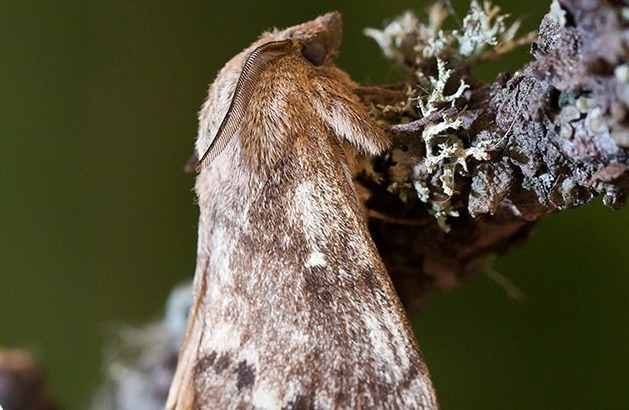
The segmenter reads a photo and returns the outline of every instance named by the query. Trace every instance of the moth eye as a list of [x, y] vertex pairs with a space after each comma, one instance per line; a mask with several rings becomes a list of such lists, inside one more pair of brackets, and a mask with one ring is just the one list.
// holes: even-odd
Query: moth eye
[[319, 42], [315, 42], [308, 44], [304, 44], [304, 45], [301, 51], [302, 55], [315, 66], [320, 66], [324, 63], [327, 56], [327, 52], [324, 46]]

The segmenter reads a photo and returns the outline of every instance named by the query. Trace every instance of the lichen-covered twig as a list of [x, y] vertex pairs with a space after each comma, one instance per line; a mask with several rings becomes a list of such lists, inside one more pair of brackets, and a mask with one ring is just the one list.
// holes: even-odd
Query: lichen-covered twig
[[383, 48], [385, 54], [410, 74], [401, 101], [379, 100], [373, 91], [365, 101], [382, 123], [390, 127], [394, 145], [390, 151], [366, 164], [361, 182], [372, 192], [367, 206], [372, 209], [371, 228], [386, 264], [409, 311], [416, 311], [430, 292], [458, 285], [475, 270], [487, 255], [504, 249], [525, 236], [536, 220], [549, 213], [585, 204], [600, 195], [607, 206], [621, 208], [628, 193], [629, 91], [627, 8], [598, 0], [555, 1], [540, 26], [538, 39], [530, 46], [534, 60], [512, 77], [504, 73], [489, 85], [471, 76], [469, 68], [482, 59], [492, 58], [533, 36], [514, 38], [517, 24], [509, 26], [497, 7], [473, 2], [460, 30], [441, 30], [446, 10], [438, 4], [429, 9], [426, 23], [407, 13], [382, 30], [367, 30]]

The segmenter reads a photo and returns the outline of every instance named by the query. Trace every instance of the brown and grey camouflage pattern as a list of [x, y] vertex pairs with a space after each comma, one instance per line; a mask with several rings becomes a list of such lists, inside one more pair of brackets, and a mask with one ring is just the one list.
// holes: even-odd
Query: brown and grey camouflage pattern
[[[207, 100], [200, 113], [200, 128], [196, 148], [197, 158], [202, 158], [226, 115], [238, 115], [241, 123], [231, 139], [209, 165], [201, 168], [195, 187], [201, 212], [193, 304], [177, 370], [167, 405], [167, 409], [400, 409], [433, 409], [438, 408], [429, 375], [403, 310], [365, 224], [352, 179], [353, 162], [357, 154], [376, 155], [390, 145], [386, 135], [369, 116], [352, 91], [356, 84], [330, 62], [341, 40], [341, 21], [339, 13], [329, 13], [314, 20], [285, 30], [264, 33], [260, 39], [225, 65], [210, 88]], [[250, 54], [263, 44], [291, 39], [295, 47], [266, 62], [243, 110], [229, 111], [242, 68]], [[322, 60], [305, 55], [312, 50], [325, 52]]]

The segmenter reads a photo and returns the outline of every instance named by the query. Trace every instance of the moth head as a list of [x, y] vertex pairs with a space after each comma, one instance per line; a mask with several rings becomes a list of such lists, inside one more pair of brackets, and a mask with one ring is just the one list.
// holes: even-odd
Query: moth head
[[[228, 62], [212, 85], [208, 99], [200, 114], [200, 129], [196, 152], [187, 168], [199, 172], [215, 160], [234, 137], [239, 135], [242, 157], [260, 175], [266, 174], [279, 159], [288, 139], [313, 127], [313, 118], [317, 118], [340, 139], [354, 147], [359, 153], [375, 155], [385, 149], [390, 143], [378, 125], [369, 119], [369, 115], [351, 90], [354, 85], [347, 75], [330, 63], [341, 42], [342, 25], [340, 12], [332, 12], [311, 21], [279, 31], [267, 32], [248, 48]], [[308, 96], [308, 103], [302, 103], [296, 96]], [[270, 66], [277, 71], [265, 76]], [[285, 68], [277, 69], [282, 62]]]
[[[195, 153], [184, 169], [199, 171], [210, 163], [220, 154], [232, 137], [240, 128], [240, 122], [249, 104], [249, 100], [257, 84], [261, 74], [269, 63], [276, 58], [292, 53], [299, 53], [308, 61], [315, 66], [321, 66], [329, 63], [336, 54], [342, 38], [342, 22], [340, 13], [332, 12], [318, 17], [314, 20], [281, 30], [275, 30], [265, 33], [250, 47], [230, 61], [221, 72], [213, 85], [214, 91], [219, 88], [218, 83], [228, 83], [223, 77], [234, 76], [236, 66], [240, 71], [235, 86], [229, 107], [218, 129], [212, 137], [209, 147]], [[212, 93], [212, 88], [209, 99], [201, 113], [201, 129], [200, 136], [207, 137], [207, 121]]]
[[275, 41], [290, 39], [297, 40], [301, 45], [301, 52], [306, 59], [310, 61], [313, 65], [318, 66], [331, 61], [336, 55], [342, 39], [342, 21], [340, 12], [331, 12], [318, 17], [314, 20], [279, 31], [275, 31], [271, 34]]

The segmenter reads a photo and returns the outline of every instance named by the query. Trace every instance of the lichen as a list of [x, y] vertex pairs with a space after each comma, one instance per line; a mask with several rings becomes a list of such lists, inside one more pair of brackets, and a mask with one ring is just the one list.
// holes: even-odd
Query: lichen
[[499, 43], [512, 41], [520, 25], [519, 21], [514, 22], [511, 26], [507, 27], [505, 21], [510, 15], [500, 15], [500, 7], [492, 5], [489, 1], [484, 1], [482, 9], [476, 1], [472, 1], [469, 14], [463, 19], [463, 31], [453, 30], [453, 36], [457, 39], [460, 54], [467, 59], [472, 57], [481, 58], [484, 51], [490, 47], [495, 48]]
[[465, 72], [469, 66], [502, 53], [516, 43], [515, 35], [520, 23], [506, 24], [507, 15], [500, 14], [500, 8], [487, 1], [481, 4], [474, 0], [458, 29], [444, 29], [443, 25], [449, 14], [443, 2], [438, 2], [427, 8], [424, 20], [409, 12], [404, 13], [381, 30], [367, 29], [363, 32], [373, 38], [381, 47], [385, 56], [395, 62], [410, 74], [416, 86], [408, 92], [408, 102], [378, 108], [385, 117], [397, 112], [399, 120], [430, 118], [415, 131], [424, 145], [414, 165], [421, 165], [422, 172], [411, 172], [415, 167], [397, 159], [395, 148], [391, 154], [391, 165], [387, 189], [397, 195], [404, 204], [409, 200], [409, 188], [415, 191], [417, 198], [426, 205], [428, 212], [435, 216], [443, 229], [448, 231], [447, 218], [458, 216], [456, 195], [459, 176], [469, 177], [468, 161], [472, 158], [480, 162], [489, 160], [490, 143], [484, 141], [472, 146], [466, 145], [465, 123], [460, 114], [465, 111], [468, 95], [472, 87], [466, 81]]
[[624, 83], [629, 83], [629, 65], [625, 63], [625, 64], [618, 65], [614, 70], [614, 74], [616, 78], [620, 81]]
[[562, 9], [557, 0], [553, 0], [551, 4], [550, 9], [548, 15], [551, 19], [555, 21], [563, 28], [566, 24], [566, 11]]
[[468, 66], [482, 60], [492, 59], [511, 50], [521, 43], [515, 36], [520, 24], [518, 20], [508, 26], [505, 22], [509, 15], [500, 13], [500, 7], [492, 5], [489, 1], [483, 2], [482, 7], [477, 1], [473, 0], [460, 28], [451, 30], [441, 28], [449, 14], [442, 2], [436, 2], [426, 10], [427, 21], [425, 23], [408, 10], [381, 30], [367, 27], [363, 33], [374, 39], [381, 47], [385, 56], [410, 71], [419, 72], [435, 59], [447, 61], [454, 67]]
[[458, 89], [453, 93], [448, 95], [445, 90], [448, 82], [454, 70], [446, 68], [446, 62], [438, 58], [437, 59], [438, 76], [436, 78], [432, 76], [427, 75], [423, 72], [416, 72], [420, 86], [425, 89], [430, 90], [427, 96], [421, 98], [417, 98], [417, 106], [423, 118], [424, 117], [436, 111], [447, 103], [453, 106], [455, 101], [462, 96], [465, 91], [470, 86], [461, 79]]

